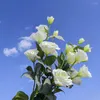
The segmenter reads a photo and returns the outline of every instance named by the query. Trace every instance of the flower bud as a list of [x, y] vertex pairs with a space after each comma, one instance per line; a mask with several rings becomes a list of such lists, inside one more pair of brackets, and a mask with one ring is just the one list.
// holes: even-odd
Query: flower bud
[[73, 52], [73, 48], [72, 45], [70, 45], [66, 44], [66, 51], [65, 49], [66, 53]]
[[91, 52], [91, 49], [89, 44], [85, 46], [84, 49], [85, 52]]
[[57, 30], [55, 31], [54, 31], [53, 35], [54, 37], [58, 36], [59, 31]]
[[54, 21], [54, 17], [52, 15], [51, 17], [47, 17], [48, 24], [52, 24]]
[[83, 44], [81, 43], [85, 42], [84, 38], [80, 38], [78, 42], [79, 44]]

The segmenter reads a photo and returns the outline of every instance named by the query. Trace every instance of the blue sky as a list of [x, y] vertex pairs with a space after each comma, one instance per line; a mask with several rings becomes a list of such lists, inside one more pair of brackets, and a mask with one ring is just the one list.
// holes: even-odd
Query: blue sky
[[24, 56], [22, 51], [18, 51], [19, 53], [15, 56], [8, 56], [8, 57], [4, 55], [3, 50], [5, 48], [13, 48], [15, 53], [16, 52], [17, 52], [15, 48], [18, 48], [18, 43], [22, 40], [18, 38], [25, 36], [28, 36], [33, 32], [35, 31], [35, 26], [39, 25], [40, 24], [45, 24], [47, 23], [46, 18], [47, 16], [51, 16], [51, 15], [55, 17], [55, 22], [52, 27], [52, 29], [59, 29], [60, 35], [62, 35], [66, 41], [67, 42], [61, 42], [57, 41], [57, 42], [62, 49], [64, 49], [66, 43], [68, 42], [77, 43], [78, 39], [82, 37], [86, 39], [86, 44], [90, 42], [92, 49], [92, 53], [89, 54], [89, 61], [86, 63], [88, 67], [89, 65], [89, 70], [91, 71], [93, 78], [89, 79], [84, 79], [80, 87], [75, 85], [72, 89], [68, 89], [68, 88], [64, 89], [65, 93], [66, 94], [60, 93], [56, 95], [58, 96], [57, 100], [77, 100], [100, 100], [100, 69], [99, 65], [100, 61], [99, 57], [100, 53], [100, 45], [99, 47], [100, 39], [100, 0], [0, 0], [0, 38], [1, 36], [0, 43], [0, 98], [3, 100], [10, 100], [14, 96], [17, 91], [22, 90], [29, 94], [31, 92], [32, 82], [25, 78], [20, 78], [20, 76], [25, 70], [24, 68], [28, 65], [32, 65], [32, 63]]

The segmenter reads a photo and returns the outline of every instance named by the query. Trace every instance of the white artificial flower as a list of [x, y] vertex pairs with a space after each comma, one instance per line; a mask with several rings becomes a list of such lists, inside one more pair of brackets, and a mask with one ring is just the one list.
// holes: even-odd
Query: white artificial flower
[[87, 52], [91, 52], [91, 49], [89, 44], [88, 44], [84, 47], [84, 51]]
[[75, 55], [76, 64], [77, 63], [84, 62], [88, 60], [88, 58], [87, 53], [80, 49], [79, 48]]
[[80, 85], [82, 81], [80, 77], [76, 77], [72, 79], [72, 82], [75, 84]]
[[61, 50], [60, 49], [57, 44], [56, 44], [52, 42], [46, 41], [44, 41], [39, 44], [41, 48], [46, 55], [51, 54], [55, 54], [53, 53], [57, 50]]
[[24, 52], [24, 53], [28, 58], [30, 60], [33, 62], [39, 58], [41, 58], [37, 55], [39, 51], [36, 49], [31, 49]]
[[52, 16], [48, 17], [47, 16], [47, 20], [49, 24], [52, 24], [54, 21], [54, 17]]
[[30, 37], [32, 39], [39, 43], [40, 43], [47, 38], [47, 34], [43, 32], [37, 31], [36, 33], [32, 33]]
[[69, 74], [68, 76], [67, 72], [61, 69], [54, 69], [53, 71], [54, 81], [56, 85], [60, 86], [64, 86], [64, 87], [68, 86], [68, 87], [72, 85], [72, 79], [71, 81]]
[[49, 29], [47, 25], [40, 25], [35, 28], [40, 32], [42, 32], [47, 34], [46, 30], [47, 31]]
[[83, 44], [81, 43], [85, 42], [84, 38], [80, 38], [78, 42], [79, 44]]
[[65, 48], [66, 53], [73, 52], [74, 50], [73, 51], [73, 46], [68, 44], [66, 44], [66, 50]]
[[83, 77], [92, 77], [91, 73], [88, 71], [88, 67], [85, 65], [83, 65], [80, 69], [78, 75], [78, 76]]
[[73, 52], [69, 52], [67, 55], [67, 62], [70, 64], [74, 64], [75, 62], [75, 53]]

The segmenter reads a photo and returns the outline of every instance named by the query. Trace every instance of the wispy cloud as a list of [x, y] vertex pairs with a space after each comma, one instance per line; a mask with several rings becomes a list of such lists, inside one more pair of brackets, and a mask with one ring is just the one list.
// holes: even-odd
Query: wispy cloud
[[30, 37], [26, 36], [25, 37], [21, 37], [20, 39], [29, 41], [33, 41], [32, 40]]
[[14, 47], [10, 49], [8, 48], [4, 48], [3, 52], [5, 56], [8, 56], [6, 57], [11, 56], [18, 54], [18, 50]]
[[19, 51], [23, 51], [28, 49], [32, 47], [32, 43], [30, 41], [26, 40], [22, 40], [18, 43], [18, 47]]

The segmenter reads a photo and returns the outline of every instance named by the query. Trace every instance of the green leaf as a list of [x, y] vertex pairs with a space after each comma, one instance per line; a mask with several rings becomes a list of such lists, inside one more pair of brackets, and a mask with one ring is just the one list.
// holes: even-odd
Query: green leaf
[[53, 93], [64, 92], [62, 89], [58, 88], [56, 88]]
[[38, 85], [36, 85], [35, 91], [34, 89], [30, 97], [30, 100], [34, 100], [34, 98], [38, 91]]
[[31, 66], [29, 66], [25, 69], [27, 69], [27, 71], [33, 72], [33, 70]]
[[41, 86], [41, 80], [40, 79], [43, 73], [44, 71], [45, 73], [45, 66], [44, 68], [43, 64], [39, 63], [36, 63], [36, 65], [34, 69], [35, 73], [35, 81], [38, 86], [38, 90], [40, 90]]
[[44, 54], [44, 53], [38, 43], [36, 43], [37, 50], [39, 51], [38, 56], [42, 58], [41, 59], [43, 58]]
[[52, 94], [45, 96], [49, 99], [47, 100], [56, 100], [56, 96], [53, 94]]
[[49, 66], [50, 66], [55, 62], [56, 58], [55, 56], [48, 56], [44, 59], [44, 63]]
[[21, 77], [25, 76], [26, 77], [32, 80], [34, 80], [34, 74], [33, 74], [30, 72], [27, 72], [23, 73]]
[[52, 90], [51, 88], [51, 84], [50, 79], [46, 78], [48, 79], [45, 79], [43, 86], [41, 88], [40, 93], [42, 93], [46, 95], [47, 94]]
[[26, 77], [31, 79], [34, 80], [35, 74], [31, 66], [29, 66], [26, 68], [28, 72], [23, 73], [21, 77], [25, 76]]
[[12, 100], [28, 100], [29, 99], [28, 95], [23, 92], [24, 91], [21, 91], [17, 92], [17, 93]]

